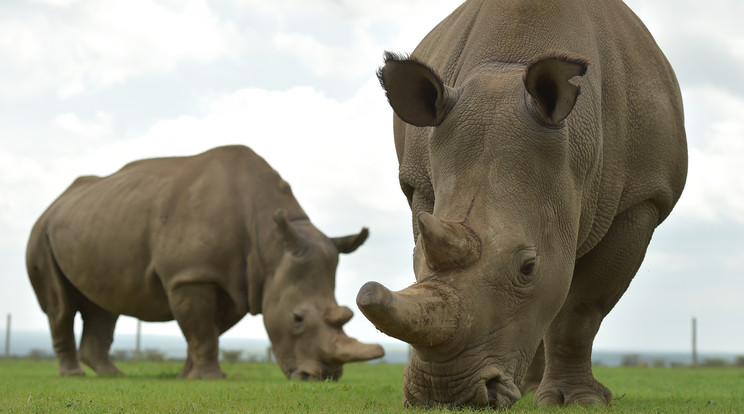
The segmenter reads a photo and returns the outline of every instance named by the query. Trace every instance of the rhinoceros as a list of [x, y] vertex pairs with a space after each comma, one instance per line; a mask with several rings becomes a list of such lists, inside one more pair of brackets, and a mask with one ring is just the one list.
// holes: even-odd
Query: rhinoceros
[[350, 308], [338, 305], [334, 297], [335, 275], [339, 253], [352, 253], [367, 239], [368, 229], [346, 237], [328, 238], [311, 223], [287, 184], [261, 157], [245, 146], [225, 146], [193, 156], [138, 160], [107, 177], [80, 176], [43, 214], [32, 229], [27, 250], [27, 270], [39, 302], [48, 317], [60, 375], [85, 375], [78, 359], [72, 321], [79, 311], [84, 323], [78, 358], [100, 375], [122, 374], [108, 356], [117, 317], [123, 313], [146, 321], [177, 321], [188, 343], [188, 356], [180, 378], [224, 378], [218, 362], [218, 337], [248, 313], [261, 314], [278, 364], [288, 379], [339, 379], [344, 363], [380, 358], [385, 352], [379, 345], [361, 343], [345, 335], [341, 327], [353, 316]]
[[361, 311], [381, 331], [411, 344], [414, 349], [404, 374], [403, 395], [406, 404], [509, 407], [522, 396], [519, 386], [529, 383], [526, 374], [537, 351], [544, 344], [544, 370], [537, 368], [539, 386], [533, 398], [538, 405], [610, 403], [613, 394], [593, 377], [590, 352], [601, 322], [628, 287], [642, 261], [655, 228], [669, 215], [684, 187], [687, 171], [687, 154], [681, 94], [673, 70], [645, 26], [621, 0], [468, 0], [436, 26], [409, 56], [387, 53], [378, 74], [394, 114], [393, 126], [401, 186], [413, 214], [415, 284], [396, 293], [373, 281], [362, 286], [356, 299]]

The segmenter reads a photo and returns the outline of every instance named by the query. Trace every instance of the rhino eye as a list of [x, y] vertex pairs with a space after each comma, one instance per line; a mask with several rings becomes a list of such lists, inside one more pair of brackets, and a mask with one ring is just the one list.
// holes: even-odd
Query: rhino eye
[[304, 320], [303, 316], [297, 313], [294, 313], [293, 316], [295, 322], [298, 323], [302, 323]]
[[533, 273], [535, 269], [535, 259], [529, 259], [522, 264], [520, 268], [520, 273], [526, 276], [531, 276]]

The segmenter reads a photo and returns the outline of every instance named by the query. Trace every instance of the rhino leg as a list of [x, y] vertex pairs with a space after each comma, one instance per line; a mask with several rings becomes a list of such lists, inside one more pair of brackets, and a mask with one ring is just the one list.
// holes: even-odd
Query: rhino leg
[[60, 271], [51, 254], [50, 250], [47, 244], [42, 252], [37, 250], [28, 263], [29, 276], [42, 309], [47, 315], [51, 332], [54, 351], [59, 361], [59, 376], [86, 375], [78, 360], [73, 325], [81, 294], [74, 288]]
[[221, 371], [218, 361], [219, 352], [218, 341], [220, 331], [217, 324], [217, 293], [214, 285], [190, 283], [180, 285], [169, 292], [169, 301], [171, 309], [186, 339], [188, 346], [188, 358], [179, 378], [224, 378], [225, 374]]
[[110, 358], [109, 352], [118, 315], [109, 312], [101, 308], [89, 300], [83, 299], [81, 310], [83, 322], [83, 331], [80, 346], [80, 358], [82, 362], [89, 366], [99, 375], [124, 375], [114, 364]]
[[543, 379], [534, 397], [535, 403], [542, 406], [580, 404], [609, 404], [612, 398], [612, 392], [594, 378], [591, 367], [591, 354], [593, 341], [603, 319], [626, 290], [641, 264], [654, 229], [659, 221], [658, 210], [649, 200], [627, 210], [615, 218], [606, 235], [595, 248], [577, 261], [571, 287], [564, 306], [552, 323], [545, 337], [546, 367]]
[[80, 364], [77, 354], [75, 337], [73, 328], [74, 320], [77, 310], [61, 303], [59, 307], [52, 307], [46, 311], [48, 316], [52, 338], [53, 346], [56, 355], [59, 361], [59, 369], [58, 374], [61, 376], [70, 376], [85, 375], [85, 372]]

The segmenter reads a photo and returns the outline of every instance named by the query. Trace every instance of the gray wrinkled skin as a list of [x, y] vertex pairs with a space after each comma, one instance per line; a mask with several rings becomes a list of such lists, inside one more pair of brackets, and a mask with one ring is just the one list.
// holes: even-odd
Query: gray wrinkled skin
[[[344, 334], [342, 327], [352, 316], [351, 310], [335, 303], [335, 275], [339, 253], [351, 253], [365, 241], [368, 230], [347, 237], [329, 238], [312, 225], [294, 197], [288, 184], [260, 157], [245, 146], [219, 147], [195, 156], [140, 160], [129, 164], [108, 177], [80, 177], [42, 214], [31, 232], [27, 252], [28, 273], [39, 302], [49, 321], [60, 375], [84, 375], [80, 360], [102, 375], [122, 374], [108, 357], [116, 320], [121, 313], [147, 321], [177, 320], [188, 343], [188, 357], [180, 376], [188, 378], [224, 378], [218, 362], [218, 337], [248, 313], [262, 313], [276, 359], [288, 379], [339, 379], [344, 363], [381, 357], [384, 353], [379, 345], [362, 344]], [[73, 330], [73, 319], [78, 311], [83, 317], [83, 332], [78, 353]]]
[[[591, 345], [601, 322], [627, 288], [642, 261], [655, 228], [668, 216], [685, 186], [687, 157], [681, 94], [672, 69], [643, 24], [621, 1], [557, 0], [469, 0], [435, 27], [409, 56], [388, 54], [378, 76], [394, 111], [394, 133], [402, 189], [409, 202], [413, 217], [415, 285], [395, 293], [372, 281], [361, 288], [356, 301], [365, 315], [382, 331], [412, 344], [414, 352], [406, 370], [403, 393], [406, 404], [428, 406], [439, 405], [509, 407], [521, 397], [521, 393], [538, 384], [534, 400], [538, 405], [609, 404], [613, 394], [593, 377], [591, 369]], [[534, 354], [545, 351], [529, 370]]]

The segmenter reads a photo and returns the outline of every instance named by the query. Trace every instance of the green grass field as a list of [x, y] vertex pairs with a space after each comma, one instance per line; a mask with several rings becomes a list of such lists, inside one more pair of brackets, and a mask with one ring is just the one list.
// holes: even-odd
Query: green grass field
[[[32, 412], [109, 413], [259, 413], [269, 412], [288, 413], [320, 412], [325, 413], [349, 413], [444, 412], [448, 410], [403, 410], [401, 403], [403, 365], [379, 364], [352, 364], [346, 366], [344, 375], [339, 382], [307, 383], [287, 381], [275, 365], [266, 363], [222, 363], [228, 378], [224, 380], [180, 380], [175, 378], [181, 367], [180, 362], [141, 362], [125, 361], [117, 364], [128, 376], [120, 378], [97, 377], [91, 373], [86, 377], [62, 378], [56, 376], [57, 361], [0, 360], [0, 413]], [[512, 408], [512, 412], [568, 413], [585, 412], [629, 413], [744, 413], [744, 368], [617, 368], [599, 367], [594, 370], [597, 377], [615, 392], [616, 400], [608, 407], [583, 407], [538, 409], [532, 405], [532, 395], [528, 395]]]

